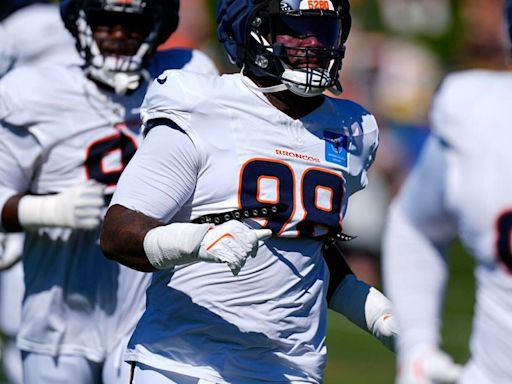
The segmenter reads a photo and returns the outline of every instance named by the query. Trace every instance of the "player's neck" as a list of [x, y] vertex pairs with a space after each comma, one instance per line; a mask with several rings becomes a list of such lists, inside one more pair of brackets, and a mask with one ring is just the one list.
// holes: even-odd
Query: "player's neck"
[[[324, 102], [324, 96], [308, 97], [302, 97], [295, 94], [290, 91], [280, 91], [282, 92], [266, 93], [264, 94], [272, 105], [293, 119], [299, 119], [307, 115], [319, 107]], [[275, 85], [277, 80], [266, 77], [258, 77], [250, 75], [250, 77], [258, 86], [267, 87]]]

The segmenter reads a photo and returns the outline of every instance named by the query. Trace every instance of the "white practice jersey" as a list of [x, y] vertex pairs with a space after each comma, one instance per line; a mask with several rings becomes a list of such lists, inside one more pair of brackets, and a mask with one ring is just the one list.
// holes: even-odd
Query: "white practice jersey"
[[49, 4], [37, 3], [21, 8], [0, 22], [0, 77], [12, 66], [33, 65], [39, 63], [50, 63], [73, 64], [82, 62], [75, 48], [75, 42], [71, 34], [65, 28], [57, 4]]
[[[107, 90], [103, 90], [87, 78], [79, 66], [42, 65], [17, 68], [0, 80], [0, 208], [12, 196], [19, 193], [44, 194], [56, 193], [89, 179], [94, 179], [107, 185], [107, 193], [112, 193], [122, 171], [135, 152], [139, 140], [140, 124], [139, 109], [148, 85], [142, 85], [130, 95], [118, 96]], [[44, 228], [37, 231], [27, 231], [23, 262], [26, 288], [22, 313], [22, 322], [18, 335], [18, 344], [22, 350], [54, 355], [59, 354], [78, 354], [94, 361], [102, 361], [109, 350], [134, 327], [145, 306], [145, 288], [148, 283], [148, 275], [131, 270], [105, 258], [102, 254], [98, 242], [98, 230], [87, 231], [53, 228]], [[187, 50], [159, 52], [149, 70], [155, 76], [166, 68], [181, 68], [200, 71], [215, 68], [204, 54]]]
[[402, 330], [403, 348], [409, 349], [418, 344], [437, 344], [443, 279], [447, 271], [442, 255], [446, 247], [457, 235], [476, 260], [477, 298], [471, 343], [471, 359], [467, 366], [462, 383], [483, 384], [504, 384], [512, 382], [512, 366], [509, 359], [512, 354], [512, 248], [510, 239], [512, 231], [512, 178], [510, 174], [512, 130], [509, 126], [512, 120], [512, 73], [485, 71], [469, 71], [448, 76], [436, 97], [432, 112], [433, 134], [429, 140], [421, 159], [392, 208], [385, 243], [385, 276], [388, 294], [393, 301]]
[[366, 185], [366, 171], [372, 161], [377, 144], [378, 131], [374, 117], [357, 104], [346, 100], [326, 98], [319, 108], [301, 119], [294, 120], [271, 105], [263, 94], [248, 87], [239, 74], [210, 78], [181, 71], [167, 71], [158, 78], [148, 92], [142, 110], [147, 136], [141, 148], [123, 174], [112, 202], [167, 222], [187, 222], [203, 215], [274, 204], [282, 207], [278, 215], [249, 222], [254, 227], [265, 226], [273, 231], [275, 237], [265, 242], [254, 259], [249, 259], [238, 276], [234, 276], [225, 264], [197, 263], [155, 273], [148, 294], [148, 307], [130, 340], [127, 358], [164, 370], [173, 371], [218, 383], [306, 382], [320, 384], [325, 363], [326, 304], [325, 296], [328, 271], [322, 257], [319, 236], [339, 231], [348, 196]]

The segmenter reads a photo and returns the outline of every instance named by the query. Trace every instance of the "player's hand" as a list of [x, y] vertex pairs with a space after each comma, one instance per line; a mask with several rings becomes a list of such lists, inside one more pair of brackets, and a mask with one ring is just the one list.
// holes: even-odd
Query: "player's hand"
[[416, 350], [400, 359], [399, 371], [396, 384], [448, 384], [457, 383], [462, 373], [462, 366], [455, 363], [451, 357], [441, 350], [433, 348], [417, 348]]
[[391, 313], [387, 313], [380, 316], [374, 323], [372, 329], [372, 334], [383, 343], [386, 347], [392, 351], [395, 351], [395, 347], [396, 339], [399, 333], [398, 328], [394, 317]]
[[204, 237], [201, 243], [198, 254], [198, 258], [204, 261], [226, 263], [232, 271], [234, 275], [237, 275], [249, 256], [255, 257], [258, 249], [258, 242], [269, 238], [272, 234], [271, 230], [267, 229], [251, 229], [244, 224], [236, 220], [232, 220], [211, 228]]
[[75, 229], [93, 229], [99, 225], [102, 217], [102, 213], [104, 205], [104, 193], [106, 186], [90, 179], [89, 181], [73, 186], [60, 193], [54, 195], [40, 196], [34, 196], [28, 195], [21, 198], [18, 209], [18, 213], [20, 224], [24, 227], [39, 227], [43, 226], [64, 227]]

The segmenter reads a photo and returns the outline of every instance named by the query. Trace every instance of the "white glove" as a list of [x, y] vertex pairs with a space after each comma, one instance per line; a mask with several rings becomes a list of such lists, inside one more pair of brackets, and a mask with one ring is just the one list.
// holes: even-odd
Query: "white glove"
[[22, 254], [23, 253], [24, 235], [23, 233], [11, 233], [7, 234], [3, 233], [0, 233], [0, 271], [8, 270], [21, 260]]
[[226, 263], [232, 271], [234, 275], [238, 274], [249, 256], [253, 257], [257, 254], [259, 240], [264, 240], [270, 237], [272, 233], [270, 229], [251, 229], [239, 221], [232, 220], [212, 228], [205, 235], [201, 243], [198, 254], [198, 258], [204, 261]]
[[444, 352], [438, 349], [429, 347], [419, 347], [400, 359], [396, 384], [452, 384], [457, 382], [461, 376], [463, 367], [455, 363], [451, 357]]
[[392, 306], [390, 301], [379, 291], [373, 287], [358, 279], [353, 275], [347, 275], [336, 289], [330, 300], [329, 305], [331, 309], [343, 315], [353, 323], [365, 331], [369, 332], [391, 350], [394, 351], [395, 339], [398, 334], [396, 323], [392, 314]]
[[392, 351], [395, 351], [395, 346], [396, 340], [399, 334], [397, 325], [394, 317], [392, 313], [386, 313], [377, 317], [370, 329], [371, 333], [385, 345], [389, 349]]
[[58, 194], [41, 196], [27, 195], [22, 197], [19, 202], [18, 209], [18, 219], [23, 228], [38, 227], [65, 227], [75, 229], [93, 229], [99, 225], [102, 217], [102, 209], [105, 203], [104, 198], [104, 193], [106, 186], [93, 180], [88, 181], [71, 187]]
[[235, 220], [232, 220], [217, 226], [206, 224], [175, 223], [151, 229], [145, 236], [143, 246], [149, 262], [157, 269], [167, 269], [179, 265], [199, 261], [226, 263], [236, 276], [249, 256], [255, 256], [258, 248], [258, 242], [270, 237], [272, 233], [270, 229], [251, 229], [242, 223]]

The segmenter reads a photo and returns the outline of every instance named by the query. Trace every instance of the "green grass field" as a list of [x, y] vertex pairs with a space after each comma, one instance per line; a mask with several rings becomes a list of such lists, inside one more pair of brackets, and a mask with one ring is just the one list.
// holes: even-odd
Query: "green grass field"
[[[394, 382], [395, 366], [394, 354], [389, 351], [371, 336], [355, 327], [338, 314], [330, 313], [329, 328], [327, 341], [328, 349], [328, 362], [325, 380], [325, 384], [390, 384]], [[472, 312], [474, 297], [473, 259], [464, 253], [460, 246], [456, 244], [451, 251], [451, 278], [448, 289], [444, 312], [443, 339], [444, 349], [450, 353], [457, 362], [464, 363], [468, 358], [469, 354], [467, 345], [471, 326]]]
[[[394, 355], [369, 335], [356, 327], [337, 314], [331, 313], [329, 319], [329, 328], [327, 341], [329, 353], [325, 384], [393, 384], [395, 369]], [[468, 357], [467, 341], [470, 332], [474, 292], [473, 265], [472, 259], [463, 252], [460, 246], [455, 246], [452, 250], [451, 264], [452, 276], [448, 289], [448, 293], [445, 306], [443, 336], [445, 349], [454, 357], [457, 362], [465, 362]], [[4, 380], [0, 372], [0, 384], [6, 384]]]

